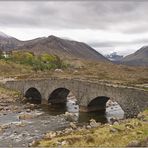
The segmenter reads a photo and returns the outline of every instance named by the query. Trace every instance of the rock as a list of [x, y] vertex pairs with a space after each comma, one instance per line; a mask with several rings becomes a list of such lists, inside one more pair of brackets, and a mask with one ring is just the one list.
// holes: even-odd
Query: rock
[[91, 119], [90, 122], [90, 126], [93, 127], [97, 127], [101, 125], [101, 123], [97, 123], [94, 119]]
[[112, 102], [113, 101], [109, 100], [106, 105], [106, 107], [108, 107], [112, 106]]
[[55, 69], [55, 72], [63, 72], [63, 70], [61, 69]]
[[78, 70], [76, 70], [73, 72], [74, 74], [78, 73]]
[[47, 133], [44, 138], [47, 139], [51, 139], [56, 136], [56, 132], [50, 131], [52, 132]]
[[18, 106], [14, 106], [13, 110], [15, 110], [15, 111], [19, 109], [19, 107]]
[[77, 131], [81, 131], [85, 129], [82, 127], [77, 127]]
[[14, 134], [17, 135], [19, 133], [16, 131], [14, 131]]
[[31, 109], [27, 109], [26, 112], [29, 112], [27, 113], [31, 112]]
[[23, 127], [27, 125], [27, 123], [22, 122], [18, 124], [15, 126], [22, 127]]
[[118, 132], [118, 130], [114, 128], [111, 128], [110, 131], [112, 133]]
[[86, 129], [86, 125], [83, 125], [82, 129]]
[[19, 110], [17, 111], [15, 112], [17, 113], [21, 113], [23, 111]]
[[73, 129], [71, 128], [66, 128], [64, 131], [64, 133], [68, 134], [69, 133], [73, 131]]
[[3, 108], [7, 111], [9, 110], [9, 107], [7, 107]]
[[110, 122], [113, 126], [114, 122], [118, 122], [118, 119], [114, 117], [112, 117], [111, 119], [110, 117]]
[[64, 114], [65, 119], [68, 121], [72, 122], [77, 121], [78, 117], [75, 113], [71, 113], [67, 112]]
[[112, 124], [115, 125], [119, 125], [119, 122], [116, 121]]
[[134, 129], [134, 126], [132, 124], [128, 123], [125, 125], [125, 127], [130, 129]]
[[30, 109], [32, 110], [37, 106], [34, 104], [27, 103], [24, 108], [25, 109]]
[[32, 119], [34, 116], [35, 115], [27, 114], [21, 114], [17, 117], [21, 120]]
[[64, 133], [61, 131], [57, 131], [56, 133], [58, 136]]
[[146, 117], [144, 115], [140, 114], [138, 114], [137, 117], [139, 120], [142, 120]]
[[139, 135], [140, 134], [144, 134], [142, 133], [144, 132], [140, 131], [135, 132]]
[[91, 126], [89, 125], [86, 126], [87, 129], [91, 129]]
[[142, 123], [140, 122], [135, 122], [134, 125], [137, 126], [142, 126]]
[[62, 146], [67, 144], [67, 140], [66, 142], [65, 140], [61, 142], [61, 144]]
[[32, 110], [37, 106], [34, 104], [30, 104], [30, 107], [28, 107]]
[[140, 143], [138, 140], [135, 140], [131, 142], [126, 146], [129, 147], [138, 147]]
[[6, 124], [5, 126], [5, 124], [1, 126], [2, 131], [4, 129], [10, 128], [9, 127], [11, 126]]
[[70, 122], [70, 126], [74, 129], [77, 129], [77, 126], [72, 122]]
[[[39, 142], [34, 140], [32, 142], [28, 144], [28, 147], [37, 146], [35, 145], [39, 143]], [[26, 147], [26, 146], [25, 145], [25, 147]]]
[[3, 107], [0, 106], [0, 111], [3, 110]]
[[23, 103], [25, 103], [29, 100], [25, 97], [23, 97], [21, 101]]

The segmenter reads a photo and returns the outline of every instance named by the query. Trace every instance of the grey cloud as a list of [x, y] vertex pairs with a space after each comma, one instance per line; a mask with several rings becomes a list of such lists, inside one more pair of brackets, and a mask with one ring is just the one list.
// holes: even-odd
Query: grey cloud
[[148, 38], [140, 38], [142, 39], [138, 39], [131, 41], [126, 42], [124, 41], [120, 42], [122, 41], [118, 42], [120, 41], [112, 41], [98, 42], [88, 42], [89, 45], [95, 48], [95, 47], [99, 48], [97, 47], [111, 47], [120, 46], [124, 46], [138, 44], [144, 44], [142, 45], [147, 44], [148, 44]]
[[[19, 2], [15, 1], [13, 2], [0, 2], [0, 26], [17, 27], [35, 27], [58, 28], [64, 28], [76, 29], [74, 28], [81, 29], [102, 29], [109, 30], [111, 29], [126, 33], [130, 33], [135, 32], [131, 30], [143, 30], [143, 28], [139, 26], [142, 22], [148, 26], [148, 2], [138, 2], [132, 1], [128, 2], [120, 1], [109, 1], [103, 2], [103, 1], [81, 2], [83, 1], [77, 2], [72, 1], [70, 2], [64, 2], [59, 1], [53, 2], [54, 1], [32, 2]], [[129, 27], [124, 28], [124, 23], [129, 23]], [[116, 26], [120, 26], [117, 29]], [[137, 24], [135, 27], [135, 22]]]

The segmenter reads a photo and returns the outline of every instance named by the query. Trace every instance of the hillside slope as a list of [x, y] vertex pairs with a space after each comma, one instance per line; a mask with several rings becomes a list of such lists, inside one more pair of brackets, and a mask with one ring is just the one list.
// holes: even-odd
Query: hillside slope
[[7, 51], [15, 49], [24, 44], [23, 43], [23, 42], [18, 40], [18, 39], [15, 38], [7, 35], [2, 32], [0, 32], [0, 51]]
[[148, 46], [145, 46], [139, 49], [139, 50], [132, 54], [125, 57], [121, 60], [121, 63], [129, 65], [138, 66], [148, 66]]
[[108, 61], [107, 58], [106, 58], [102, 55], [86, 44], [81, 42], [73, 41], [60, 38], [52, 35], [46, 38], [39, 38], [31, 41], [27, 41], [23, 46], [18, 49], [22, 50], [21, 49], [34, 52], [34, 53], [38, 55], [41, 54], [45, 53], [58, 55], [59, 56], [63, 58], [75, 58], [95, 60], [101, 60]]

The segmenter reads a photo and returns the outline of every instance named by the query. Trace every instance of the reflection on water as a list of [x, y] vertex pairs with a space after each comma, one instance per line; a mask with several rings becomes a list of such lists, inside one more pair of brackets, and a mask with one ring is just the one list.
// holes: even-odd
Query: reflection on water
[[110, 122], [110, 119], [114, 117], [115, 118], [119, 119], [123, 119], [124, 117], [124, 112], [120, 106], [115, 102], [112, 102], [110, 101], [106, 108], [106, 112], [102, 111], [88, 112], [79, 112], [79, 105], [76, 104], [76, 100], [68, 100], [66, 104], [65, 103], [48, 105], [42, 105], [41, 110], [45, 112], [45, 114], [54, 115], [65, 114], [63, 113], [68, 112], [73, 113], [79, 117], [77, 118], [79, 123], [88, 122], [89, 122], [89, 120], [93, 118], [94, 119], [98, 122], [104, 123], [109, 122]]
[[[89, 120], [93, 118], [94, 119], [98, 122], [105, 123], [110, 122], [110, 119], [114, 117], [119, 119], [123, 119], [124, 117], [124, 113], [120, 106], [115, 102], [110, 103], [110, 105], [106, 107], [106, 112], [102, 112], [98, 111], [94, 112], [79, 112], [79, 106], [77, 105], [75, 100], [68, 100], [66, 104], [65, 103], [48, 105], [41, 105], [39, 109], [37, 109], [37, 111], [42, 113], [41, 118], [44, 118], [44, 116], [54, 116], [62, 114], [65, 114], [65, 112], [69, 112], [75, 114], [76, 118], [79, 123], [89, 122]], [[12, 113], [5, 116], [1, 116], [0, 119], [0, 124], [4, 124], [16, 122], [19, 122], [18, 115], [17, 113]]]

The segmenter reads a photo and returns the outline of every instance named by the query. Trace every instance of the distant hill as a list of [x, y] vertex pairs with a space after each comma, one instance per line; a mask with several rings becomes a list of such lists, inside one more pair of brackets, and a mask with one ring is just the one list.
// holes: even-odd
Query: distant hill
[[30, 51], [38, 55], [45, 53], [57, 55], [63, 58], [75, 58], [82, 59], [95, 60], [99, 60], [108, 61], [108, 59], [86, 44], [82, 42], [80, 42], [64, 39], [57, 37], [52, 35], [48, 37], [38, 38], [32, 40], [26, 41], [21, 41], [16, 39], [1, 32], [0, 35], [0, 50], [6, 51], [7, 50], [19, 50]]
[[113, 52], [113, 53], [106, 55], [105, 57], [112, 61], [119, 61], [123, 59], [123, 56], [122, 55], [118, 55], [117, 52]]
[[7, 35], [2, 32], [0, 32], [0, 51], [7, 51], [12, 50], [22, 45], [23, 43], [24, 42], [20, 41], [13, 37]]
[[134, 53], [129, 55], [125, 57], [121, 60], [121, 63], [128, 65], [139, 66], [148, 66], [148, 46], [145, 46], [141, 48]]

